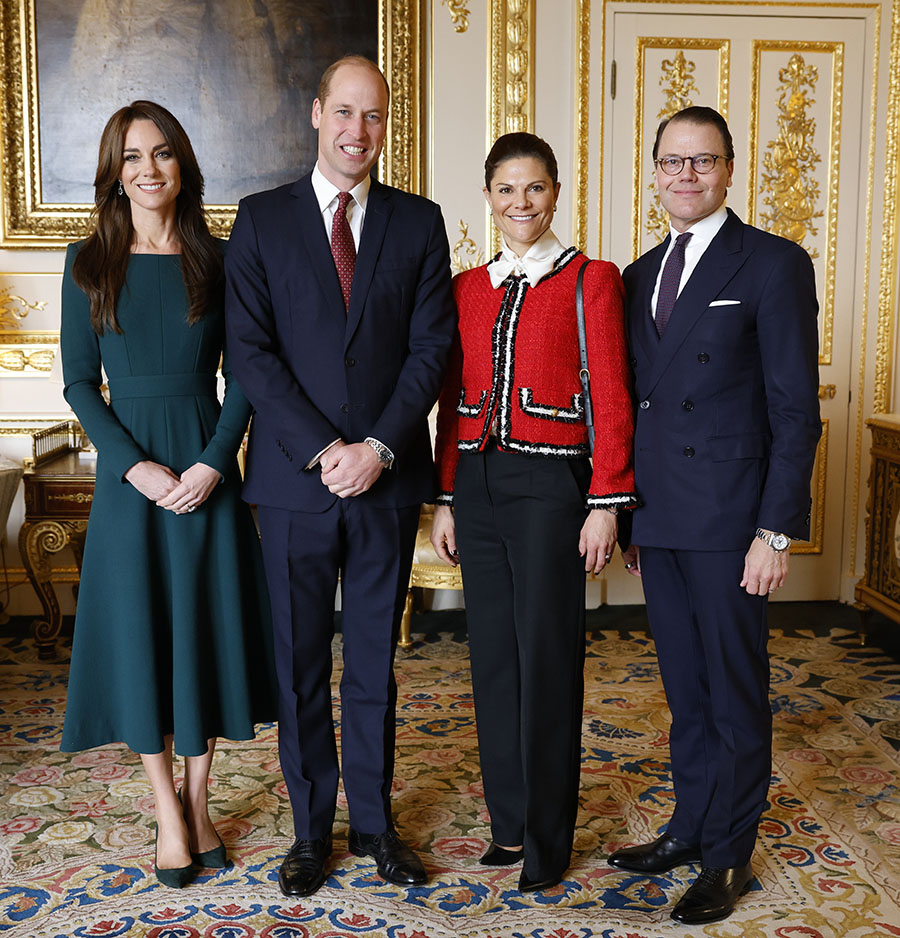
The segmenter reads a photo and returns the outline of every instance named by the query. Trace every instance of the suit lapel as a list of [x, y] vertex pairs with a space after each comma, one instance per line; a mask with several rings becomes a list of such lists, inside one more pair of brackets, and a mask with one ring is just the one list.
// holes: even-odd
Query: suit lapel
[[339, 281], [322, 216], [311, 182], [311, 176], [307, 175], [296, 182], [291, 190], [294, 202], [296, 228], [315, 274], [322, 294], [326, 301], [328, 308], [333, 308], [343, 313], [344, 305]]
[[373, 180], [367, 198], [365, 216], [355, 268], [347, 317], [346, 342], [348, 345], [360, 322], [377, 262], [381, 252], [392, 208], [389, 189]]
[[645, 395], [650, 393], [697, 322], [706, 311], [710, 303], [733, 277], [749, 256], [743, 249], [743, 223], [729, 210], [727, 219], [703, 255], [677, 299], [668, 324], [662, 337], [658, 343], [657, 353], [647, 385], [640, 392]]

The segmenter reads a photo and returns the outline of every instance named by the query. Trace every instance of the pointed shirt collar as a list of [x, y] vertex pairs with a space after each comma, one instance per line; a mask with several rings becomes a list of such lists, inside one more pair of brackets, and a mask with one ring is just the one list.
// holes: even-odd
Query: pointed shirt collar
[[[340, 190], [322, 174], [317, 161], [311, 175], [311, 183], [321, 212], [323, 213], [336, 202]], [[371, 183], [371, 177], [367, 174], [364, 179], [350, 190], [349, 190], [353, 200], [364, 212], [365, 210]]]
[[535, 286], [544, 277], [553, 270], [556, 261], [565, 249], [549, 227], [529, 248], [525, 255], [518, 257], [507, 245], [504, 237], [502, 237], [502, 251], [498, 258], [487, 265], [492, 287], [496, 289], [512, 274], [518, 276], [523, 275], [530, 285]]

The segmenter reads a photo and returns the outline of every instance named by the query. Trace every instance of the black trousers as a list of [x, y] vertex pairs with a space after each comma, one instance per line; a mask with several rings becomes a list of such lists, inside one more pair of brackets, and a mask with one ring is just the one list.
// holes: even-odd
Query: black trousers
[[392, 827], [390, 798], [394, 761], [396, 687], [393, 664], [397, 633], [407, 589], [420, 505], [395, 509], [374, 508], [362, 497], [339, 499], [326, 512], [310, 513], [262, 507], [258, 510], [265, 567], [272, 606], [279, 696], [279, 755], [291, 802], [296, 836], [317, 839], [332, 833], [339, 775], [331, 697], [332, 649], [335, 593], [339, 574], [341, 582], [344, 669], [341, 682], [341, 760], [351, 828], [374, 835]]
[[772, 716], [768, 697], [767, 596], [750, 596], [740, 585], [746, 551], [688, 551], [641, 547], [641, 569], [648, 616], [673, 723], [669, 735], [676, 806], [667, 831], [681, 841], [700, 845], [704, 867], [740, 867], [751, 860], [759, 819], [766, 806], [771, 770]]
[[524, 843], [524, 873], [533, 880], [561, 876], [569, 865], [577, 810], [580, 771], [585, 635], [585, 570], [577, 547], [586, 514], [584, 499], [591, 475], [588, 459], [566, 460], [501, 452], [492, 445], [484, 453], [462, 453], [455, 481], [454, 513], [465, 595], [482, 776], [494, 841], [506, 847]]

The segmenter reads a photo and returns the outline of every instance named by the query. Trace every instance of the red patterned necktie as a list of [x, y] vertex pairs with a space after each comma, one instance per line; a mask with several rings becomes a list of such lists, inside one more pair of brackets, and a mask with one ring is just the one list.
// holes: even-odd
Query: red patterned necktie
[[692, 236], [692, 232], [686, 232], [679, 235], [663, 269], [657, 300], [655, 322], [657, 331], [660, 337], [663, 335], [676, 300], [685, 263], [685, 249], [688, 241]]
[[352, 197], [350, 192], [340, 191], [338, 197], [338, 205], [334, 213], [332, 224], [331, 248], [345, 304], [345, 312], [349, 307], [350, 297], [356, 257], [356, 250], [352, 234], [346, 213], [347, 204]]

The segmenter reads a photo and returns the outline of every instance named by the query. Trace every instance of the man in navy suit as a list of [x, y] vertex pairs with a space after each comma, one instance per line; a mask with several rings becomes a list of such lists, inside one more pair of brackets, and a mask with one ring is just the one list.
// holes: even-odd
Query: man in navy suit
[[794, 243], [742, 223], [724, 204], [734, 167], [733, 141], [723, 118], [714, 109], [691, 106], [660, 125], [653, 152], [659, 198], [670, 217], [670, 237], [626, 268], [627, 314], [636, 392], [635, 475], [642, 506], [634, 513], [632, 543], [624, 558], [630, 571], [642, 576], [648, 615], [672, 718], [670, 745], [676, 807], [665, 832], [654, 842], [618, 850], [608, 860], [616, 868], [656, 874], [690, 862], [702, 863], [702, 871], [671, 912], [677, 922], [699, 924], [728, 917], [752, 878], [751, 860], [759, 819], [766, 803], [771, 766], [771, 715], [768, 698], [767, 597], [786, 580], [790, 540], [808, 537], [811, 475], [819, 435], [817, 309], [813, 267], [807, 252]]
[[294, 183], [241, 200], [226, 259], [228, 347], [233, 370], [255, 411], [249, 439], [244, 498], [258, 505], [263, 551], [273, 612], [280, 697], [279, 754], [292, 805], [296, 839], [280, 868], [279, 882], [284, 895], [308, 896], [323, 883], [331, 847], [339, 773], [331, 701], [333, 616], [336, 586], [341, 581], [344, 671], [341, 683], [341, 764], [350, 817], [349, 850], [375, 858], [380, 876], [399, 885], [418, 885], [427, 879], [420, 859], [396, 836], [391, 816], [396, 690], [392, 658], [410, 570], [420, 504], [434, 497], [434, 479], [427, 416], [438, 395], [455, 326], [447, 237], [439, 208], [430, 201], [380, 184], [369, 177], [384, 142], [389, 96], [388, 84], [374, 62], [350, 55], [325, 70], [311, 114], [318, 135], [318, 160], [312, 172]]

